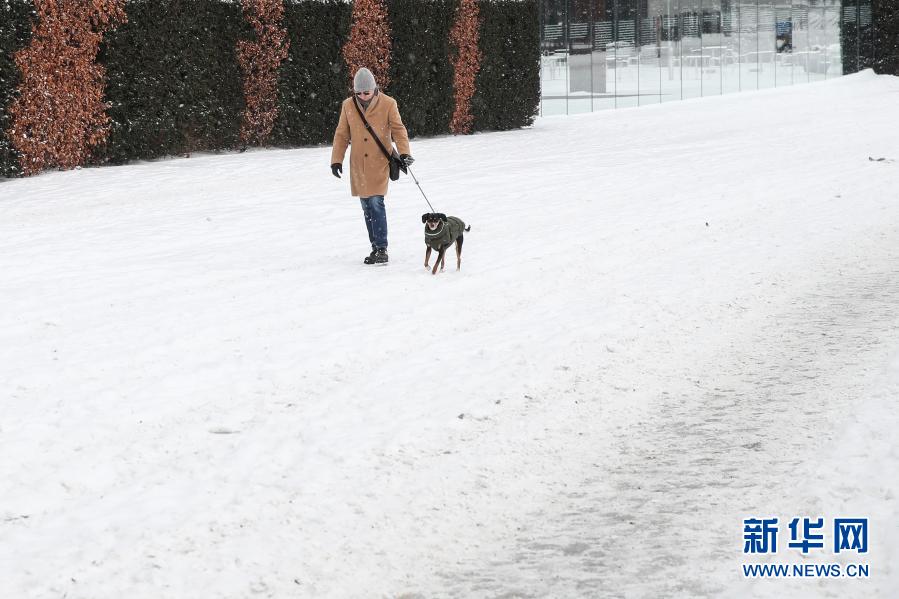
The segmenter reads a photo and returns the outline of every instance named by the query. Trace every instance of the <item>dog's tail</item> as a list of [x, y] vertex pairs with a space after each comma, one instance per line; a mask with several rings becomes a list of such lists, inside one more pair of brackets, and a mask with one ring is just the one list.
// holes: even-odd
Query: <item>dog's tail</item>
[[469, 225], [463, 230], [466, 232], [470, 231], [471, 230], [471, 226]]

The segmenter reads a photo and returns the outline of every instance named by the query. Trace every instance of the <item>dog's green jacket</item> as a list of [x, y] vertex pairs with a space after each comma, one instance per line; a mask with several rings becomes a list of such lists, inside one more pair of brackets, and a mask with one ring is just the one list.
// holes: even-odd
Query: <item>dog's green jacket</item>
[[461, 219], [450, 215], [440, 228], [435, 231], [431, 232], [425, 224], [425, 241], [427, 245], [433, 249], [438, 250], [442, 247], [453, 243], [464, 232], [465, 224]]

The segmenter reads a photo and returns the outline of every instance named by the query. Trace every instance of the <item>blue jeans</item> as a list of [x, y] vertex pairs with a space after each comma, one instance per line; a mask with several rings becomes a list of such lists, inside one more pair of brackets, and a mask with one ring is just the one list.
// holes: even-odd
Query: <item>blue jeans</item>
[[372, 196], [360, 199], [361, 204], [364, 215], [367, 230], [372, 249], [382, 248], [386, 249], [388, 244], [387, 239], [387, 229], [386, 210], [384, 202], [384, 196]]

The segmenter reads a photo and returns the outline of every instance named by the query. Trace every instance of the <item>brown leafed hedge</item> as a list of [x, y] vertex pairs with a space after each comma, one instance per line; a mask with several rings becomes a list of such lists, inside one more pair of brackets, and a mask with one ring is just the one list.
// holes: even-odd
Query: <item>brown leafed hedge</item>
[[8, 136], [13, 147], [18, 153], [23, 174], [33, 174], [50, 167], [71, 168], [85, 163], [94, 148], [105, 142], [109, 129], [109, 119], [106, 113], [107, 104], [104, 100], [104, 67], [95, 61], [104, 32], [125, 20], [124, 0], [35, 0], [36, 17], [32, 26], [31, 44], [16, 53], [14, 59], [21, 76], [17, 96], [9, 108], [10, 122]]
[[286, 29], [281, 26], [284, 14], [283, 0], [242, 0], [243, 14], [252, 27], [257, 38], [253, 40], [239, 40], [237, 48], [237, 56], [243, 75], [244, 98], [246, 105], [240, 135], [241, 140], [248, 144], [263, 145], [269, 138], [278, 114], [278, 81], [280, 64], [287, 58], [289, 46]]
[[532, 123], [539, 103], [539, 44], [536, 0], [253, 0], [0, 0], [0, 175], [5, 177], [85, 164], [116, 163], [203, 151], [239, 149], [249, 144], [288, 147], [330, 143], [341, 101], [347, 97], [355, 70], [364, 65], [372, 70], [382, 88], [397, 99], [411, 136], [511, 129]]
[[481, 58], [479, 46], [480, 16], [477, 0], [460, 0], [455, 22], [450, 32], [450, 39], [453, 47], [454, 91], [455, 107], [449, 129], [454, 133], [469, 133], [473, 123], [473, 117], [470, 108], [470, 101], [475, 92], [476, 78], [479, 71]]
[[379, 87], [386, 89], [390, 84], [389, 74], [392, 43], [390, 22], [384, 0], [354, 0], [352, 11], [352, 22], [349, 39], [343, 49], [343, 55], [351, 77], [360, 67], [367, 67], [373, 74]]

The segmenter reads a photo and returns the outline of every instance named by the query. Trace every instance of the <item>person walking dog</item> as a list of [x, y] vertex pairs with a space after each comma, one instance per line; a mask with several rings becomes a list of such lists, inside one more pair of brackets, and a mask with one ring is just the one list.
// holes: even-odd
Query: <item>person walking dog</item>
[[385, 148], [391, 148], [394, 140], [405, 167], [415, 161], [410, 154], [408, 134], [400, 116], [396, 101], [391, 97], [380, 92], [373, 75], [369, 69], [362, 67], [355, 74], [353, 83], [354, 95], [343, 102], [334, 136], [331, 160], [331, 171], [335, 177], [340, 178], [343, 171], [342, 165], [347, 147], [351, 145], [350, 160], [351, 195], [359, 196], [371, 247], [371, 254], [363, 260], [365, 264], [383, 264], [388, 262], [387, 220], [384, 199], [388, 189], [389, 171], [389, 161], [363, 122], [363, 116]]

